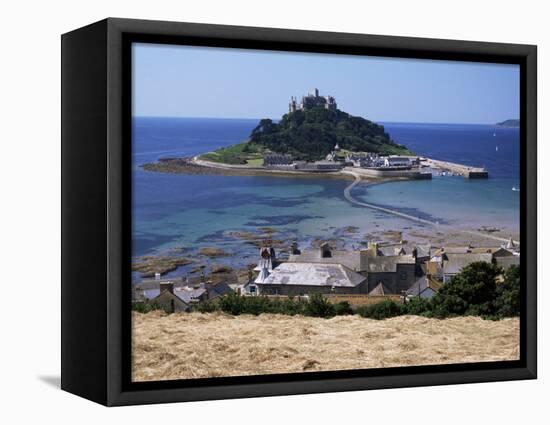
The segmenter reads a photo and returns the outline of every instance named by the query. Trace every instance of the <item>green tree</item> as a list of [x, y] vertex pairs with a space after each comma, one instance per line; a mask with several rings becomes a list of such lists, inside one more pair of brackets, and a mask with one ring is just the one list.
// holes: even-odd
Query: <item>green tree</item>
[[321, 107], [314, 107], [309, 109], [296, 111], [284, 115], [277, 124], [268, 119], [262, 119], [252, 132], [250, 136], [250, 142], [257, 146], [261, 146], [274, 152], [291, 154], [295, 159], [304, 160], [317, 160], [322, 159], [333, 150], [334, 146], [338, 143], [342, 149], [353, 151], [374, 152], [385, 154], [412, 154], [406, 148], [393, 142], [382, 126], [360, 117], [355, 117], [339, 110], [328, 110]]
[[501, 317], [508, 317], [519, 316], [520, 312], [520, 295], [521, 291], [520, 284], [520, 267], [513, 265], [505, 271], [503, 282], [497, 285], [496, 290], [496, 298], [495, 302], [496, 314]]
[[450, 282], [446, 283], [436, 295], [431, 299], [432, 309], [435, 316], [443, 317], [457, 315], [493, 315], [495, 312], [495, 303], [497, 283], [497, 279], [502, 273], [502, 269], [494, 264], [485, 262], [474, 262], [463, 268], [460, 273], [453, 277]]
[[309, 298], [305, 307], [305, 314], [310, 316], [327, 318], [332, 317], [336, 315], [336, 311], [334, 305], [324, 297], [320, 294], [311, 294]]

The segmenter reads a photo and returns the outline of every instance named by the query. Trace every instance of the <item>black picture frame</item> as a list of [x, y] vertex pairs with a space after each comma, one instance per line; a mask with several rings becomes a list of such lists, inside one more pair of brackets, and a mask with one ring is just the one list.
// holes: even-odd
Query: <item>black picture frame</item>
[[[536, 225], [537, 77], [537, 46], [524, 45], [245, 27], [109, 18], [62, 35], [62, 389], [105, 405], [122, 405], [328, 392], [527, 379], [535, 379], [537, 375], [537, 234]], [[269, 50], [292, 51], [520, 64], [520, 121], [521, 217], [520, 230], [522, 241], [521, 274], [520, 361], [511, 361], [308, 373], [148, 382], [130, 382], [130, 324], [131, 172], [130, 168], [131, 138], [130, 114], [131, 109], [130, 48], [132, 42], [164, 43]]]

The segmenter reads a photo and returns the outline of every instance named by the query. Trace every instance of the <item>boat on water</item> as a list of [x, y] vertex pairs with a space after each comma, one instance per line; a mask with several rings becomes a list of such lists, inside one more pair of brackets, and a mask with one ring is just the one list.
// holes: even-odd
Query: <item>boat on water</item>
[[520, 189], [518, 188], [514, 187], [513, 186], [512, 191], [518, 191], [519, 193]]
[[499, 152], [498, 151], [498, 146], [496, 146], [495, 149], [495, 151]]

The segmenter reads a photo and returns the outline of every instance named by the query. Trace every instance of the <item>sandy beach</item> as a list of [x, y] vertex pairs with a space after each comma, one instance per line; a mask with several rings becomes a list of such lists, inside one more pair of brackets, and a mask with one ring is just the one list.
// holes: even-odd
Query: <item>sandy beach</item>
[[232, 316], [220, 313], [179, 313], [168, 315], [158, 311], [145, 314], [133, 313], [133, 380], [138, 381], [179, 379], [335, 370], [510, 360], [519, 359], [519, 318], [490, 321], [475, 317], [464, 317], [441, 320], [414, 316], [403, 316], [379, 321], [353, 316], [338, 316], [331, 319], [284, 315]]

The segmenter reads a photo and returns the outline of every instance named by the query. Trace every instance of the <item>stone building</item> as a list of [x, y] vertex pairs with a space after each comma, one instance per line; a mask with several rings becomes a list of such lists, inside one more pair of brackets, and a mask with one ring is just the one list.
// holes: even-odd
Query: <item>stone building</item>
[[294, 112], [298, 110], [302, 110], [311, 108], [316, 107], [322, 107], [329, 110], [337, 110], [337, 104], [334, 97], [330, 96], [323, 96], [319, 95], [319, 90], [316, 88], [306, 96], [303, 96], [299, 103], [296, 97], [291, 97], [289, 104], [289, 113]]
[[263, 160], [263, 165], [266, 166], [277, 166], [286, 165], [284, 166], [292, 165], [293, 161], [291, 155], [285, 154], [279, 154], [271, 153], [273, 154], [268, 154], [264, 155]]
[[387, 294], [400, 294], [409, 288], [416, 279], [416, 258], [413, 254], [384, 255], [377, 244], [369, 244], [368, 249], [356, 250], [333, 250], [326, 241], [316, 250], [300, 251], [296, 249], [290, 254], [288, 262], [281, 264], [269, 270], [267, 259], [261, 258], [257, 269], [259, 273], [254, 283], [258, 287], [258, 294], [304, 295], [310, 293], [332, 293], [367, 294], [374, 290], [377, 286], [382, 285]]
[[259, 295], [275, 295], [300, 296], [317, 293], [322, 294], [334, 293], [339, 294], [355, 294], [366, 293], [366, 277], [340, 264], [317, 263], [284, 262], [270, 272], [264, 267], [255, 281]]

